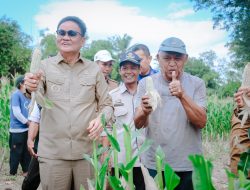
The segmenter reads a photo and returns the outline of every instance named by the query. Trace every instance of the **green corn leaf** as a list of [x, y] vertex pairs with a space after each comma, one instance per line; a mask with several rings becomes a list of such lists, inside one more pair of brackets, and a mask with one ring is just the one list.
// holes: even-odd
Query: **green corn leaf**
[[138, 156], [136, 156], [125, 166], [125, 170], [129, 171], [128, 172], [132, 169], [133, 169], [134, 165], [136, 162], [138, 158]]
[[156, 150], [156, 156], [158, 156], [162, 161], [165, 157], [165, 154], [161, 147], [159, 145]]
[[226, 169], [227, 176], [228, 180], [228, 190], [235, 190], [235, 183], [237, 179], [237, 176], [233, 173], [229, 171]]
[[137, 153], [137, 157], [138, 156], [144, 152], [148, 150], [153, 143], [153, 140], [150, 139], [146, 139], [142, 145], [139, 149]]
[[247, 178], [249, 171], [250, 173], [250, 149], [248, 149], [248, 151], [241, 154], [240, 157], [240, 161], [238, 163], [238, 170], [241, 170], [245, 175]]
[[128, 183], [128, 172], [125, 167], [124, 164], [120, 163], [119, 166], [119, 170], [121, 174]]
[[83, 158], [88, 161], [88, 162], [92, 164], [93, 167], [94, 165], [94, 164], [93, 160], [90, 155], [86, 154], [83, 154]]
[[120, 146], [116, 139], [111, 135], [109, 134], [107, 134], [108, 139], [111, 145], [116, 151], [120, 152]]
[[101, 116], [101, 120], [102, 126], [106, 126], [106, 122], [105, 115], [103, 113]]
[[109, 147], [102, 147], [102, 146], [98, 148], [97, 151], [97, 157], [98, 157], [104, 153], [105, 152], [109, 150]]
[[162, 171], [163, 161], [165, 157], [165, 155], [163, 151], [159, 145], [156, 151], [156, 167], [158, 178], [157, 176], [158, 185], [159, 189], [162, 190], [163, 190], [163, 182]]
[[45, 108], [50, 109], [52, 109], [54, 105], [52, 101], [45, 97], [44, 100], [44, 102]]
[[189, 158], [192, 162], [194, 170], [192, 176], [192, 178], [194, 190], [215, 190], [215, 189], [212, 183], [212, 176], [211, 171], [212, 173], [212, 167], [213, 167], [210, 161], [205, 160], [203, 156], [199, 155], [190, 155]]
[[167, 163], [166, 165], [165, 163], [164, 176], [166, 184], [167, 190], [174, 190], [180, 182], [180, 178]]
[[247, 186], [249, 186], [250, 182], [250, 180], [247, 180], [244, 173], [242, 171], [238, 171], [239, 179], [239, 188], [243, 188]]
[[100, 183], [100, 187], [104, 187], [105, 180], [108, 167], [110, 157], [111, 153], [110, 151], [107, 157], [106, 157], [100, 169], [99, 175]]
[[113, 189], [118, 190], [125, 190], [122, 186], [120, 180], [118, 179], [114, 176], [109, 176], [108, 179], [109, 183]]
[[85, 189], [81, 183], [80, 188], [80, 190], [85, 190]]
[[123, 124], [123, 127], [126, 131], [127, 132], [129, 133], [130, 129], [129, 131], [129, 126], [125, 124]]

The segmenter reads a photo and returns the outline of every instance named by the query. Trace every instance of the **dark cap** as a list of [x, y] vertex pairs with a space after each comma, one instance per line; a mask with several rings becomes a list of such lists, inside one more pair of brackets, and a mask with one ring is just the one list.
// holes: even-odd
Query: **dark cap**
[[140, 57], [133, 52], [131, 51], [130, 51], [123, 53], [120, 57], [120, 62], [119, 64], [121, 68], [121, 65], [125, 63], [126, 62], [127, 62], [140, 66], [140, 61], [141, 61]]
[[20, 84], [23, 84], [24, 82], [24, 75], [21, 75], [17, 77], [15, 81], [15, 86], [18, 88], [20, 88]]
[[183, 54], [187, 54], [186, 51], [186, 47], [183, 41], [178, 38], [174, 37], [172, 37], [165, 39], [161, 44], [159, 50], [160, 51], [162, 51], [167, 52], [165, 51], [175, 52]]

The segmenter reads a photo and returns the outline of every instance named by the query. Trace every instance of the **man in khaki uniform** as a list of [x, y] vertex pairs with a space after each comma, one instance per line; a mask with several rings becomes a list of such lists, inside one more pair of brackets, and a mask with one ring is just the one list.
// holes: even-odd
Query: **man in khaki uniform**
[[[234, 174], [238, 174], [238, 163], [240, 159], [240, 155], [244, 152], [246, 152], [250, 147], [250, 138], [248, 135], [248, 131], [250, 127], [250, 120], [248, 116], [248, 118], [243, 126], [241, 126], [242, 114], [240, 117], [239, 113], [243, 110], [240, 109], [245, 106], [245, 101], [244, 103], [243, 97], [244, 93], [249, 99], [250, 95], [250, 87], [240, 87], [237, 93], [234, 94], [234, 101], [236, 102], [237, 106], [235, 110], [234, 111], [231, 122], [232, 130], [231, 128], [230, 139], [230, 166], [231, 170]], [[245, 68], [246, 73], [250, 72], [247, 70], [249, 67], [249, 62], [248, 64]], [[248, 174], [248, 178], [250, 178], [250, 171]], [[245, 79], [246, 80], [243, 75], [243, 83]]]
[[[118, 163], [127, 164], [126, 155], [126, 151], [124, 141], [124, 129], [123, 124], [127, 124], [131, 129], [132, 133], [136, 131], [133, 119], [135, 111], [135, 104], [138, 82], [138, 78], [140, 70], [140, 64], [141, 58], [134, 53], [129, 51], [121, 55], [119, 64], [120, 68], [119, 72], [121, 76], [122, 82], [119, 87], [109, 92], [112, 98], [114, 108], [115, 124], [117, 128], [117, 139], [119, 143], [120, 147], [120, 151], [118, 154]], [[144, 190], [145, 188], [144, 180], [143, 175], [141, 169], [141, 157], [134, 163], [133, 174], [133, 180], [136, 190]], [[135, 155], [138, 151], [139, 147], [142, 145], [141, 138], [137, 137], [133, 138], [131, 143], [132, 153]], [[112, 170], [114, 174], [114, 167]]]
[[105, 50], [101, 50], [97, 52], [94, 57], [94, 62], [96, 62], [99, 66], [100, 70], [101, 70], [105, 77], [105, 79], [109, 87], [109, 91], [114, 89], [118, 87], [118, 82], [114, 80], [110, 79], [110, 77], [109, 77], [112, 71], [114, 59], [112, 57], [109, 51]]
[[[26, 73], [25, 83], [29, 91], [36, 91], [37, 89], [47, 98], [54, 103], [52, 109], [43, 108], [41, 113], [40, 130], [40, 138], [38, 150], [38, 155], [41, 179], [42, 188], [48, 190], [69, 190], [73, 182], [74, 190], [79, 190], [81, 183], [87, 190], [87, 178], [91, 179], [93, 176], [92, 167], [83, 157], [83, 153], [90, 154], [92, 151], [92, 140], [98, 138], [103, 130], [101, 124], [101, 115], [104, 114], [108, 122], [113, 112], [112, 102], [111, 98], [108, 94], [108, 86], [103, 75], [97, 65], [81, 56], [80, 51], [85, 42], [86, 27], [83, 21], [77, 17], [71, 16], [67, 16], [60, 21], [57, 27], [57, 39], [56, 41], [59, 51], [57, 55], [44, 60], [41, 64], [41, 74]], [[44, 103], [37, 100], [38, 104], [43, 105]]]

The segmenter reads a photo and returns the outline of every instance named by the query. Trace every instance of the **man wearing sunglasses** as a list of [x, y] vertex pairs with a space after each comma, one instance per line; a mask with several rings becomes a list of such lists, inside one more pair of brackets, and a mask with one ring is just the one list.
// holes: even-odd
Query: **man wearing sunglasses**
[[[60, 21], [57, 27], [57, 37], [56, 41], [59, 52], [56, 56], [43, 60], [40, 67], [41, 71], [40, 74], [36, 73], [27, 73], [25, 79], [25, 83], [29, 91], [34, 91], [39, 90], [44, 96], [52, 101], [53, 105], [52, 109], [43, 108], [41, 113], [40, 128], [38, 151], [38, 156], [42, 188], [49, 190], [68, 190], [73, 185], [75, 190], [79, 190], [81, 183], [87, 190], [87, 178], [91, 179], [93, 175], [92, 167], [88, 161], [83, 159], [83, 154], [91, 154], [92, 150], [92, 141], [97, 139], [103, 130], [101, 124], [101, 115], [104, 114], [108, 123], [113, 113], [112, 101], [108, 93], [108, 86], [103, 75], [97, 65], [81, 56], [80, 50], [85, 43], [86, 26], [82, 20], [77, 17], [71, 16], [67, 16]], [[42, 105], [44, 104], [37, 99], [37, 103]]]

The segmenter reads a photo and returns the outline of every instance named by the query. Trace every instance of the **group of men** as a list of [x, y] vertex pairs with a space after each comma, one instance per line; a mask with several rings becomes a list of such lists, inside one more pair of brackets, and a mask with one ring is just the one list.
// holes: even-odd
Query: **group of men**
[[[56, 41], [59, 52], [56, 56], [48, 58], [42, 61], [40, 71], [36, 73], [26, 73], [25, 78], [26, 93], [38, 91], [54, 103], [52, 109], [40, 108], [36, 105], [30, 116], [28, 144], [29, 150], [34, 157], [38, 158], [42, 188], [47, 190], [68, 189], [79, 190], [81, 184], [87, 189], [87, 178], [92, 178], [93, 172], [90, 163], [83, 159], [83, 153], [90, 154], [92, 150], [92, 141], [97, 139], [101, 136], [105, 145], [109, 144], [102, 132], [101, 116], [104, 115], [107, 122], [115, 122], [117, 127], [118, 141], [122, 147], [118, 157], [120, 162], [124, 162], [125, 149], [123, 143], [124, 123], [129, 125], [132, 131], [142, 128], [144, 129], [144, 137], [153, 140], [153, 144], [149, 149], [135, 164], [133, 171], [135, 190], [145, 189], [144, 181], [140, 166], [141, 162], [149, 171], [150, 175], [154, 177], [156, 173], [155, 153], [158, 146], [162, 148], [166, 156], [164, 162], [168, 162], [180, 178], [180, 184], [174, 189], [181, 190], [193, 190], [192, 179], [192, 166], [187, 156], [191, 154], [202, 154], [201, 130], [206, 124], [206, 88], [203, 80], [187, 73], [182, 70], [188, 59], [188, 55], [184, 42], [178, 38], [172, 37], [165, 39], [160, 45], [157, 56], [160, 68], [159, 73], [150, 67], [151, 57], [148, 47], [143, 44], [135, 44], [120, 56], [119, 63], [119, 71], [122, 81], [120, 85], [115, 81], [109, 78], [114, 60], [108, 50], [102, 50], [96, 53], [94, 60], [95, 64], [82, 56], [80, 51], [86, 40], [86, 24], [76, 16], [67, 16], [61, 20], [57, 26], [57, 37]], [[161, 98], [161, 103], [154, 111], [151, 103], [151, 98], [146, 92], [147, 80], [148, 76], [152, 77], [154, 87], [158, 92]], [[132, 148], [135, 153], [142, 143], [139, 139], [133, 139]], [[34, 142], [39, 127], [39, 133], [38, 154], [34, 149]], [[39, 98], [36, 104], [43, 105]]]

